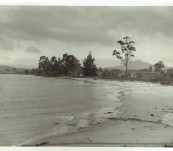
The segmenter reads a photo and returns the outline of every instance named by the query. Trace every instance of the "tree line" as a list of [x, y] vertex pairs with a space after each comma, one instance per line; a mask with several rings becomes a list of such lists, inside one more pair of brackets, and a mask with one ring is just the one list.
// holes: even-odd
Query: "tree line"
[[[88, 55], [83, 61], [81, 66], [81, 64], [79, 60], [73, 55], [67, 53], [63, 54], [62, 58], [59, 57], [57, 58], [54, 56], [49, 59], [49, 58], [45, 56], [41, 56], [39, 60], [38, 67], [37, 69], [33, 69], [30, 71], [31, 75], [34, 71], [36, 75], [47, 76], [84, 76], [88, 77], [89, 76], [94, 76], [107, 77], [114, 76], [112, 77], [119, 75], [123, 71], [119, 69], [115, 69], [111, 71], [108, 69], [97, 68], [95, 63], [95, 60], [92, 55], [90, 51]], [[117, 60], [118, 58], [125, 67], [125, 74], [128, 75], [129, 73], [128, 69], [130, 61], [131, 63], [134, 56], [134, 51], [135, 53], [136, 49], [133, 45], [136, 43], [130, 39], [132, 38], [125, 36], [127, 37], [123, 37], [123, 40], [116, 41], [120, 47], [120, 50], [113, 50], [112, 55], [116, 57]], [[147, 68], [141, 71], [147, 72], [151, 72], [156, 71], [154, 72], [159, 72], [165, 67], [164, 62], [160, 61], [157, 63], [153, 65], [155, 66], [150, 66], [148, 70]], [[26, 73], [30, 72], [26, 70]]]
[[97, 68], [94, 62], [95, 62], [95, 60], [92, 56], [91, 52], [90, 51], [88, 55], [83, 61], [83, 65], [81, 65], [80, 61], [73, 55], [65, 53], [66, 54], [63, 54], [62, 58], [58, 57], [57, 59], [54, 55], [50, 60], [49, 58], [45, 56], [41, 56], [39, 60], [38, 67], [36, 71], [36, 75], [47, 76], [51, 77], [52, 76], [96, 76], [97, 74]]

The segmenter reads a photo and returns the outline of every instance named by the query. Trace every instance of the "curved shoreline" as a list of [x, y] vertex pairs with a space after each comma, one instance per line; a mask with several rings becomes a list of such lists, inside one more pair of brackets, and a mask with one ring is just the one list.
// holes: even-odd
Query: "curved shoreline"
[[[80, 132], [85, 131], [92, 128], [94, 126], [96, 126], [108, 121], [110, 117], [119, 117], [118, 115], [120, 114], [119, 109], [119, 105], [117, 101], [112, 100], [109, 98], [110, 101], [108, 101], [106, 106], [100, 106], [100, 109], [92, 113], [93, 112], [89, 113], [89, 112], [84, 116], [83, 114], [83, 120], [87, 120], [87, 123], [84, 125], [80, 127], [75, 127], [79, 124], [80, 120], [81, 119], [73, 119], [76, 121], [72, 121], [72, 124], [68, 124], [68, 126], [72, 126], [74, 127], [74, 131], [70, 131], [67, 133], [61, 134], [56, 136], [59, 137], [65, 136], [67, 135], [71, 135]], [[50, 137], [44, 138], [38, 139], [34, 139], [34, 141], [28, 142], [29, 141], [25, 141], [29, 143], [25, 143], [22, 145], [20, 146], [30, 146], [30, 144], [35, 144], [34, 142], [41, 142], [42, 139], [43, 140], [47, 140], [47, 138], [49, 139], [51, 136]], [[40, 143], [35, 143], [39, 145], [38, 146], [46, 145], [49, 143], [45, 142]], [[95, 83], [93, 81], [88, 81], [87, 83], [91, 84]], [[113, 101], [114, 102], [113, 106], [109, 103]], [[62, 123], [56, 123], [55, 121], [55, 125], [59, 125]], [[79, 82], [84, 82], [84, 83], [86, 82], [80, 79]], [[90, 114], [92, 114], [92, 118], [91, 119], [89, 118]], [[121, 91], [117, 91], [118, 94]]]
[[[166, 98], [163, 96], [158, 96], [157, 94], [146, 92], [139, 89], [145, 86], [151, 86], [151, 91], [155, 92], [154, 85], [149, 85], [152, 83], [144, 83], [138, 88], [132, 88], [138, 91], [125, 90], [119, 94], [121, 94], [120, 101], [122, 101], [124, 105], [117, 108], [124, 112], [118, 117], [111, 117], [106, 121], [102, 123], [99, 123], [73, 133], [60, 136], [56, 136], [48, 139], [44, 139], [29, 145], [38, 146], [46, 145], [47, 146], [130, 146], [142, 146], [140, 147], [149, 146], [153, 147], [160, 146], [173, 146], [172, 138], [173, 140], [173, 135], [172, 133], [173, 127], [168, 125], [164, 124], [163, 125], [162, 116], [171, 112], [170, 108], [173, 108], [172, 101], [168, 99], [163, 101], [162, 98]], [[131, 97], [128, 95], [124, 94], [125, 91], [129, 93], [133, 92]], [[91, 79], [86, 82], [91, 82], [96, 81]], [[129, 83], [133, 86], [135, 86], [134, 83]], [[141, 94], [136, 93], [139, 91]], [[119, 82], [123, 85], [124, 83]], [[165, 103], [170, 105], [165, 105]], [[146, 90], [149, 88], [145, 88]], [[169, 97], [172, 98], [172, 96]]]

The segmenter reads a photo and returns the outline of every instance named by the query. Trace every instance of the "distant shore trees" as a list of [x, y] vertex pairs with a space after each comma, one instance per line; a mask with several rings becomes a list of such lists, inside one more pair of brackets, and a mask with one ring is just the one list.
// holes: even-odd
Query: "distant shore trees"
[[126, 36], [127, 37], [123, 37], [123, 40], [120, 40], [116, 42], [121, 46], [121, 51], [114, 50], [112, 54], [114, 56], [121, 61], [121, 63], [125, 65], [125, 70], [127, 74], [128, 69], [128, 65], [131, 60], [134, 56], [133, 52], [136, 51], [135, 47], [132, 45], [136, 42], [130, 40], [130, 38]]
[[89, 54], [84, 60], [83, 63], [83, 69], [82, 67], [83, 75], [86, 76], [96, 76], [97, 74], [97, 69], [95, 64], [94, 63], [95, 60], [92, 56], [90, 51]]
[[83, 68], [80, 63], [80, 62], [74, 55], [64, 54], [63, 55], [62, 59], [60, 58], [57, 59], [54, 55], [50, 60], [49, 58], [45, 56], [41, 56], [39, 60], [38, 68], [36, 71], [36, 75], [47, 76], [82, 76], [80, 75], [89, 76], [93, 76], [97, 75], [97, 69], [95, 64], [94, 63], [95, 59], [92, 57], [91, 52], [90, 52], [88, 56], [84, 59], [83, 64]]
[[49, 57], [43, 56], [41, 56], [39, 62], [38, 72], [42, 75], [45, 76], [49, 75], [50, 71], [50, 62], [48, 58]]
[[59, 65], [62, 65], [62, 70], [65, 75], [71, 75], [75, 76], [79, 74], [81, 70], [81, 66], [79, 60], [73, 55], [64, 54], [63, 57], [62, 61], [61, 59], [61, 64]]
[[49, 61], [49, 58], [45, 56], [41, 56], [39, 62], [37, 72], [36, 74], [38, 75], [47, 76], [57, 76], [62, 75], [69, 76], [75, 76], [79, 75], [81, 70], [81, 66], [79, 61], [76, 57], [72, 55], [64, 54], [62, 58], [63, 59], [59, 58], [57, 59], [54, 55]]

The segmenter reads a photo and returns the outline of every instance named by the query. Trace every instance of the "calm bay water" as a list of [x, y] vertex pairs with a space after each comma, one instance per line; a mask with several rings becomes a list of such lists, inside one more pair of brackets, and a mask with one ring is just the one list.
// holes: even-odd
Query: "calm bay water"
[[105, 91], [108, 89], [101, 87], [95, 83], [87, 83], [68, 79], [50, 78], [26, 75], [0, 75], [0, 145], [19, 145], [34, 141], [45, 137], [49, 137], [55, 135], [59, 135], [77, 131], [78, 130], [86, 127], [91, 124], [96, 124], [97, 121], [102, 122], [104, 116], [109, 116], [102, 112], [111, 111], [114, 109], [115, 103], [114, 99], [108, 98]]

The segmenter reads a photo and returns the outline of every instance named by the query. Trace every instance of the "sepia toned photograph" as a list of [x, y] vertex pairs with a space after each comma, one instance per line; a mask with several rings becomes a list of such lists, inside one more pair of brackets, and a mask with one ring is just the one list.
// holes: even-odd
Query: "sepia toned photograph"
[[40, 146], [97, 147], [173, 147], [173, 39], [173, 6], [167, 6], [67, 6], [34, 6], [0, 5], [0, 146], [29, 146], [36, 147]]

